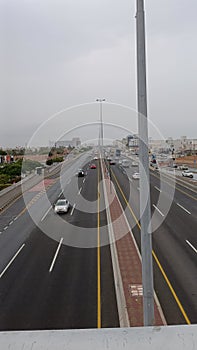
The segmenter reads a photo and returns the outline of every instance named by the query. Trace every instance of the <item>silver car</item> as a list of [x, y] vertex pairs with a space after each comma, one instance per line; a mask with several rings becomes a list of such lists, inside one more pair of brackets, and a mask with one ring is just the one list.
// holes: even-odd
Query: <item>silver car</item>
[[67, 213], [69, 209], [70, 203], [69, 205], [69, 201], [66, 199], [59, 199], [54, 206], [54, 209], [55, 213]]

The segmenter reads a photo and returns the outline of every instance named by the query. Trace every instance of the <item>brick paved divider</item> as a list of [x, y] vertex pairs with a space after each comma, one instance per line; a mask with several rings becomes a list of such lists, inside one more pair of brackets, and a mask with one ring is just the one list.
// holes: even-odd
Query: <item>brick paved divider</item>
[[[143, 326], [143, 298], [142, 275], [141, 257], [138, 248], [122, 206], [117, 196], [116, 191], [112, 183], [110, 185], [107, 169], [104, 162], [101, 162], [102, 175], [103, 179], [103, 184], [107, 215], [109, 231], [112, 261], [114, 272], [114, 277], [120, 325], [122, 327], [134, 327]], [[155, 293], [155, 326], [165, 325], [166, 323], [163, 313], [156, 295]]]

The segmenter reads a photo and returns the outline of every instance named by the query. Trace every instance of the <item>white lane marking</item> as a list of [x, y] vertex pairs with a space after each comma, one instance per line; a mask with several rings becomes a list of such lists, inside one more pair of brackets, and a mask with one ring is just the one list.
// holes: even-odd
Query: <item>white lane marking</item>
[[7, 230], [8, 228], [8, 226], [6, 226], [5, 225], [4, 230]]
[[158, 190], [161, 194], [162, 190], [160, 189], [156, 186], [154, 186], [156, 190]]
[[186, 239], [187, 244], [197, 253], [197, 249], [187, 240]]
[[188, 210], [178, 203], [176, 203], [179, 207], [189, 214], [191, 215], [191, 211], [190, 213]]
[[18, 218], [18, 216], [14, 218], [14, 220], [15, 222]]
[[50, 206], [42, 218], [41, 221], [43, 221], [49, 212], [52, 207], [53, 206]]
[[72, 215], [76, 206], [76, 203], [75, 203], [72, 208], [70, 215]]
[[19, 254], [24, 247], [25, 246], [25, 242], [19, 249], [7, 265], [1, 273], [0, 275], [0, 279], [2, 277], [9, 267], [13, 262]]
[[81, 187], [78, 192], [78, 194], [79, 196], [82, 190], [82, 187]]
[[131, 183], [133, 181], [130, 177], [129, 180]]
[[13, 224], [13, 221], [12, 221], [8, 224], [11, 225]]
[[50, 273], [53, 269], [55, 262], [57, 258], [57, 256], [58, 254], [63, 241], [63, 238], [61, 238], [61, 239], [58, 246], [55, 254], [52, 262], [50, 267], [49, 271]]
[[84, 177], [83, 182], [84, 183], [86, 179]]
[[161, 212], [157, 206], [153, 204], [153, 206], [160, 214], [160, 215], [164, 217], [165, 215]]
[[62, 190], [58, 196], [59, 199], [60, 197], [63, 193], [63, 192]]

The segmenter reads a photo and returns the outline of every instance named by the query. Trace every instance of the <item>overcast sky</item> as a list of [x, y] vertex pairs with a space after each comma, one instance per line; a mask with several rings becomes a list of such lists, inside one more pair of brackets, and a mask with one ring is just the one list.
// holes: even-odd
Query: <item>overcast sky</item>
[[[26, 144], [39, 125], [58, 112], [72, 106], [88, 103], [95, 103], [92, 105], [74, 109], [74, 113], [65, 112], [62, 120], [55, 119], [63, 134], [74, 127], [87, 122], [98, 122], [98, 106], [95, 102], [95, 98], [105, 98], [108, 104], [112, 103], [128, 106], [136, 110], [136, 53], [135, 26], [136, 0], [0, 0], [0, 82], [0, 113], [1, 117], [0, 132], [0, 146], [21, 146]], [[197, 44], [197, 4], [196, 0], [145, 0], [147, 39], [148, 106], [149, 117], [164, 137], [171, 136], [175, 138], [185, 135], [191, 138], [197, 138]], [[129, 130], [135, 130], [135, 118], [131, 117], [127, 109], [106, 105], [103, 108], [103, 118], [106, 122], [118, 125]], [[42, 130], [43, 143], [53, 138], [52, 131], [46, 129], [46, 134]], [[80, 136], [80, 130], [76, 131], [76, 136]]]

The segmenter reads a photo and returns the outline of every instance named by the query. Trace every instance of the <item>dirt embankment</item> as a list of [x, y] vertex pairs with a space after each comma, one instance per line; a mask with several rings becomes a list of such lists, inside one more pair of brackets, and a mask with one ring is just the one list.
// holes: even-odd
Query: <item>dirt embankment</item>
[[177, 158], [176, 159], [176, 163], [179, 164], [185, 164], [193, 168], [196, 168], [197, 170], [197, 155], [191, 155], [193, 156], [188, 156]]

